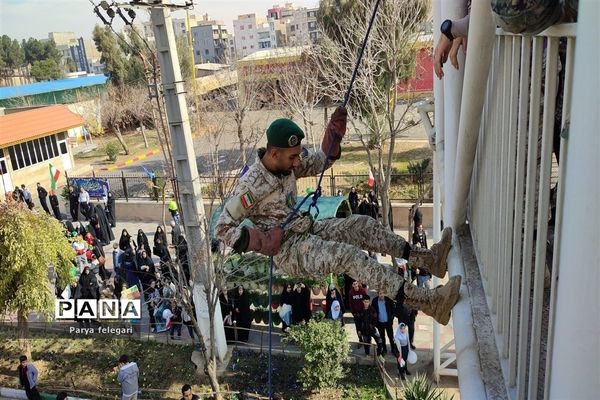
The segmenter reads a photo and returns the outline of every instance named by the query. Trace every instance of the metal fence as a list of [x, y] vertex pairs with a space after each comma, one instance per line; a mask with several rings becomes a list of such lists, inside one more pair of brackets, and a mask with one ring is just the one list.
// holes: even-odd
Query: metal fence
[[[100, 174], [92, 173], [91, 177], [107, 179], [109, 187], [116, 199], [150, 199], [158, 201], [162, 198], [162, 192], [160, 188], [164, 186], [165, 194], [167, 198], [172, 195], [171, 185], [168, 184], [168, 178], [164, 176], [157, 176], [151, 179], [146, 173], [128, 173], [122, 172]], [[415, 201], [421, 197], [427, 200], [432, 200], [432, 183], [433, 175], [429, 173], [392, 174], [390, 188], [390, 199], [396, 201]], [[347, 195], [352, 187], [356, 187], [359, 193], [365, 193], [372, 188], [367, 185], [368, 175], [332, 174], [323, 176], [322, 191], [325, 196], [335, 196], [339, 190], [343, 195]], [[238, 175], [210, 176], [199, 176], [202, 187], [202, 193], [205, 198], [210, 199], [221, 198], [220, 193], [229, 194], [239, 179]], [[307, 177], [298, 179], [297, 184], [299, 196], [315, 189], [318, 181], [318, 177]], [[69, 183], [71, 179], [84, 178], [84, 176], [66, 176]]]

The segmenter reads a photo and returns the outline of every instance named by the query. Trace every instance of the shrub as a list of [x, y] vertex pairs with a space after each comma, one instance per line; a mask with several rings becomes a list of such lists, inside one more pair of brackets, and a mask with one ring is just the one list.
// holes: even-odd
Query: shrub
[[425, 375], [421, 374], [417, 374], [413, 379], [408, 381], [405, 385], [402, 392], [402, 400], [452, 400], [454, 396], [450, 396], [441, 389], [436, 387], [433, 387]]
[[346, 332], [341, 324], [329, 320], [319, 321], [311, 319], [308, 324], [293, 326], [289, 331], [288, 341], [293, 339], [303, 353], [304, 365], [299, 374], [299, 380], [305, 389], [318, 389], [335, 387], [345, 375], [342, 362], [347, 359], [350, 348]]
[[118, 155], [120, 151], [119, 145], [114, 142], [110, 142], [105, 145], [105, 152], [108, 157], [109, 160], [113, 162], [117, 160]]

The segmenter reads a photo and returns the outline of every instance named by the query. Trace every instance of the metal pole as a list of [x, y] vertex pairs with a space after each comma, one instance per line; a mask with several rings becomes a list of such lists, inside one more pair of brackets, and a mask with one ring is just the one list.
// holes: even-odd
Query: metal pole
[[[178, 59], [170, 9], [162, 4], [158, 4], [150, 10], [154, 30], [158, 57], [163, 85], [168, 124], [171, 135], [172, 149], [179, 193], [181, 210], [188, 242], [190, 259], [192, 264], [191, 277], [194, 283], [193, 292], [199, 325], [205, 339], [205, 345], [210, 349], [210, 339], [214, 333], [218, 359], [223, 359], [227, 351], [223, 324], [221, 318], [213, 318], [214, 332], [211, 332], [207, 297], [205, 293], [205, 284], [211, 284], [203, 281], [208, 263], [207, 249], [205, 244], [206, 236], [204, 230], [205, 212], [203, 204], [193, 143], [185, 98], [185, 90]], [[220, 316], [220, 304], [216, 302], [215, 315]]]
[[[444, 188], [445, 193], [444, 197], [443, 214], [446, 226], [451, 225], [452, 221], [451, 214], [454, 188], [453, 187], [456, 154], [457, 146], [459, 121], [462, 92], [464, 73], [464, 67], [457, 70], [448, 63], [444, 67], [443, 87], [444, 107], [443, 121], [444, 127], [444, 179], [445, 183]], [[466, 15], [466, 0], [444, 0], [439, 3], [441, 3], [441, 20], [450, 19], [459, 19]], [[464, 56], [459, 51], [459, 61], [461, 66], [464, 65]], [[439, 33], [440, 25], [434, 26], [434, 31]]]
[[268, 383], [268, 396], [270, 400], [272, 399], [273, 390], [272, 389], [272, 291], [273, 269], [274, 262], [272, 257], [270, 257], [269, 270], [268, 300], [269, 304], [268, 305], [268, 321], [269, 325], [268, 326]]
[[[434, 173], [433, 182], [434, 187], [433, 214], [433, 241], [437, 242], [440, 236], [442, 213], [443, 185], [444, 169], [443, 171], [444, 151], [444, 87], [443, 82], [434, 77], [434, 103], [435, 110], [434, 114], [435, 150], [433, 156], [433, 169]], [[440, 366], [441, 362], [440, 351], [440, 328], [438, 323], [433, 320], [433, 374], [435, 382], [439, 382], [440, 376]], [[434, 29], [442, 24], [442, 0], [433, 0], [434, 44], [439, 41], [440, 33], [439, 29]], [[434, 277], [432, 282], [435, 288], [439, 283], [439, 278]]]
[[460, 123], [458, 127], [458, 141], [461, 145], [456, 148], [455, 168], [454, 173], [446, 182], [455, 184], [449, 186], [455, 199], [451, 202], [453, 219], [446, 222], [457, 228], [466, 222], [466, 207], [477, 145], [486, 90], [486, 86], [494, 41], [494, 25], [492, 21], [492, 11], [489, 3], [481, 2], [474, 2], [471, 11], [467, 57], [464, 65], [465, 75], [470, 78], [464, 81], [463, 92], [470, 95], [462, 97], [462, 103], [460, 109]]

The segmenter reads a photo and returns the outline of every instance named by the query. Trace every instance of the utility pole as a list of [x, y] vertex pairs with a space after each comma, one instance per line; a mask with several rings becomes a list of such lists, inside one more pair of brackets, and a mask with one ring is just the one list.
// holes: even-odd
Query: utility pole
[[[190, 260], [192, 266], [193, 294], [198, 324], [206, 341], [205, 345], [209, 350], [211, 336], [208, 304], [204, 288], [212, 283], [202, 281], [203, 274], [200, 268], [209, 268], [207, 240], [204, 223], [205, 217], [197, 166], [185, 97], [185, 90], [180, 68], [172, 23], [170, 7], [162, 1], [151, 4], [151, 19], [154, 31], [157, 51], [159, 61], [169, 129], [171, 136], [172, 152], [180, 203], [188, 243]], [[214, 333], [217, 356], [220, 360], [224, 359], [227, 349], [219, 302], [216, 302], [214, 325]]]

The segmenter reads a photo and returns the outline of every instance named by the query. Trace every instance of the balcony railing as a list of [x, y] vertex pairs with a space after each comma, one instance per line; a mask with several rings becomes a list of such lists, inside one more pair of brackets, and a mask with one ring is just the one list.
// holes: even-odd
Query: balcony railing
[[557, 209], [556, 199], [561, 198], [564, 186], [561, 181], [559, 148], [564, 147], [563, 131], [568, 124], [571, 96], [576, 25], [554, 26], [534, 37], [497, 33], [492, 59], [471, 186], [468, 216], [473, 243], [492, 319], [501, 364], [510, 399], [543, 398], [553, 331], [553, 302], [555, 282], [551, 279], [558, 247], [555, 234], [562, 210]]

